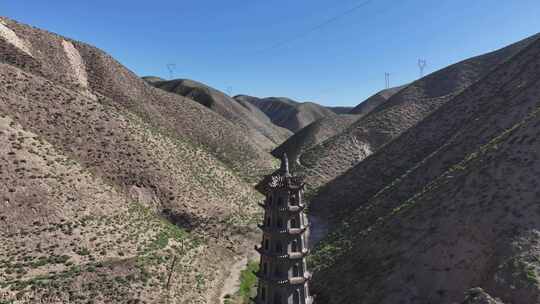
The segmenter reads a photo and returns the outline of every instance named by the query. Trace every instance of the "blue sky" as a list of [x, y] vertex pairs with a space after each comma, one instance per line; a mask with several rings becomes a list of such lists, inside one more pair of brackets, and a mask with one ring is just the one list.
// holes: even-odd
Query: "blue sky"
[[[426, 73], [431, 72], [463, 59], [502, 47], [540, 31], [540, 0], [503, 1], [499, 0], [373, 0], [369, 1], [339, 0], [231, 0], [227, 1], [193, 0], [165, 0], [161, 1], [111, 0], [76, 1], [70, 0], [5, 0], [0, 3], [0, 14], [20, 21], [89, 43], [103, 49], [139, 75], [155, 75], [168, 78], [167, 63], [176, 63], [175, 77], [198, 80], [233, 94], [248, 94], [258, 96], [286, 96], [302, 101], [313, 101], [328, 105], [354, 105], [384, 87], [384, 72], [390, 72], [391, 86], [406, 83], [418, 78], [417, 60], [422, 57], [427, 60]], [[357, 6], [361, 6], [352, 12], [344, 13]]]

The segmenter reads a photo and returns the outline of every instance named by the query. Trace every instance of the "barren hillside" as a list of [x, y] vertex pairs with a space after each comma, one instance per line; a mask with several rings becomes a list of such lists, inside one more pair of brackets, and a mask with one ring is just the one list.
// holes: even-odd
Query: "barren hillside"
[[[453, 303], [462, 301], [470, 288], [481, 287], [467, 293], [466, 303], [500, 303], [491, 297], [498, 297], [505, 303], [535, 303], [540, 301], [538, 229], [540, 218], [537, 206], [540, 160], [537, 136], [540, 132], [540, 40], [534, 40], [524, 49], [412, 128], [325, 187], [309, 207], [315, 214], [324, 215], [331, 209], [334, 213], [333, 221], [343, 223], [316, 251], [314, 262], [316, 267], [315, 285], [326, 303], [342, 303], [359, 298], [365, 299], [365, 303]], [[343, 284], [355, 287], [343, 289]]]
[[156, 87], [194, 100], [220, 114], [227, 119], [245, 129], [249, 134], [249, 139], [266, 151], [269, 151], [285, 141], [293, 132], [273, 124], [269, 118], [259, 109], [255, 106], [249, 103], [245, 103], [236, 100], [217, 90], [199, 82], [185, 79], [179, 79], [170, 81], [155, 81], [151, 84]]
[[110, 98], [116, 105], [137, 115], [157, 129], [174, 134], [179, 137], [196, 145], [200, 145], [212, 152], [228, 165], [245, 175], [252, 176], [257, 174], [257, 169], [270, 170], [274, 159], [265, 151], [248, 139], [248, 133], [241, 128], [214, 112], [192, 100], [154, 88], [102, 51], [89, 45], [75, 41], [41, 30], [23, 25], [3, 17], [1, 20], [5, 27], [11, 31], [11, 42], [4, 37], [0, 46], [3, 62], [17, 67], [23, 70], [42, 77], [68, 88], [82, 93], [92, 98], [102, 96]]
[[349, 114], [354, 114], [362, 116], [366, 115], [374, 109], [385, 102], [402, 89], [407, 86], [398, 86], [400, 87], [395, 87], [383, 90], [371, 96], [365, 100], [349, 111]]
[[259, 196], [229, 166], [233, 165], [241, 172], [253, 174], [259, 166], [270, 168], [273, 162], [270, 155], [251, 145], [242, 130], [219, 115], [192, 100], [152, 88], [104, 53], [90, 46], [2, 18], [0, 25], [0, 139], [3, 144], [0, 150], [0, 222], [0, 300], [22, 299], [22, 303], [35, 303], [36, 299], [45, 299], [53, 303], [131, 303], [137, 299], [149, 303], [212, 303], [217, 299], [228, 265], [246, 249], [251, 239], [249, 225], [256, 213], [255, 202]]
[[337, 106], [333, 107], [326, 107], [335, 113], [338, 114], [349, 114], [349, 113], [353, 108], [354, 107]]
[[324, 117], [336, 116], [337, 114], [330, 109], [311, 102], [300, 103], [287, 98], [270, 97], [268, 98], [260, 98], [243, 95], [239, 95], [234, 98], [240, 101], [252, 103], [262, 110], [272, 121], [276, 125], [289, 129], [293, 132], [297, 132], [313, 122], [314, 122]]
[[297, 132], [281, 145], [272, 151], [272, 154], [276, 157], [278, 157], [286, 152], [294, 167], [299, 156], [304, 151], [321, 143], [335, 135], [340, 133], [344, 130], [360, 117], [356, 115], [347, 115], [343, 114], [336, 116], [330, 116], [322, 118], [310, 124]]
[[496, 51], [460, 62], [426, 76], [402, 89], [385, 102], [357, 121], [342, 133], [307, 151], [301, 155], [300, 162], [311, 186], [315, 188], [339, 176], [409, 128], [415, 125], [439, 107], [457, 95], [469, 86], [483, 77], [499, 64], [506, 61], [525, 47], [534, 40], [532, 37]]
[[145, 76], [141, 78], [147, 82], [152, 84], [157, 82], [166, 81], [165, 79], [159, 77], [153, 76]]

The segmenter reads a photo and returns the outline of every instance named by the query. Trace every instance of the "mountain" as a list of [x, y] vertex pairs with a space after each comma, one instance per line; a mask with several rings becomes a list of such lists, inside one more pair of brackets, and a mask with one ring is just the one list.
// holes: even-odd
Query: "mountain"
[[218, 113], [227, 119], [240, 126], [248, 132], [250, 140], [258, 145], [264, 150], [269, 151], [286, 140], [293, 133], [288, 130], [274, 125], [271, 121], [261, 110], [249, 103], [238, 101], [217, 90], [206, 85], [192, 80], [182, 79], [167, 81], [152, 81], [156, 79], [150, 78], [152, 85], [163, 90], [181, 95], [196, 101]]
[[[83, 43], [67, 39], [45, 32], [30, 30], [25, 26], [12, 22], [9, 30], [14, 32], [18, 40], [21, 47], [8, 43], [4, 46], [5, 62], [16, 66], [24, 70], [59, 83], [71, 89], [76, 89], [93, 98], [104, 96], [116, 101], [117, 106], [136, 114], [156, 128], [165, 132], [172, 132], [185, 139], [203, 147], [216, 155], [230, 167], [252, 176], [257, 168], [271, 168], [274, 159], [248, 139], [248, 132], [190, 99], [185, 98], [153, 88], [144, 81], [102, 51]], [[33, 53], [26, 49], [29, 42], [37, 51]], [[63, 55], [55, 59], [50, 53]]]
[[445, 68], [416, 81], [405, 87], [357, 121], [343, 132], [317, 146], [310, 149], [300, 156], [301, 170], [307, 177], [308, 183], [313, 190], [340, 175], [416, 124], [471, 85], [489, 73], [492, 69], [510, 58], [532, 42], [535, 38], [534, 36], [496, 51], [468, 59]]
[[252, 247], [253, 231], [250, 224], [258, 212], [256, 202], [259, 197], [250, 184], [237, 175], [255, 176], [260, 169], [271, 170], [274, 162], [270, 155], [251, 143], [248, 133], [213, 111], [192, 100], [151, 87], [108, 55], [92, 46], [6, 19], [0, 18], [0, 139], [3, 144], [0, 150], [0, 291], [0, 302], [18, 302], [83, 303], [94, 302], [133, 303], [137, 302], [210, 303], [216, 300], [231, 263]]
[[296, 132], [313, 122], [321, 118], [338, 115], [331, 110], [315, 103], [308, 102], [300, 103], [290, 99], [282, 97], [259, 98], [245, 95], [239, 95], [234, 97], [237, 101], [248, 102], [260, 108], [271, 120], [274, 124], [290, 130]]
[[151, 84], [158, 82], [167, 81], [164, 79], [159, 77], [153, 76], [145, 76], [141, 78]]
[[276, 157], [278, 157], [286, 152], [292, 164], [295, 164], [298, 158], [304, 151], [321, 143], [335, 135], [342, 132], [355, 121], [360, 117], [356, 115], [334, 115], [322, 118], [310, 124], [294, 134], [282, 144], [272, 151], [272, 154]]
[[349, 112], [354, 108], [352, 107], [336, 106], [338, 107], [325, 107], [337, 114], [349, 114]]
[[332, 210], [331, 222], [340, 223], [316, 250], [312, 261], [315, 266], [314, 285], [324, 303], [343, 303], [362, 298], [365, 303], [457, 303], [466, 298], [465, 303], [536, 303], [540, 301], [540, 258], [539, 236], [540, 214], [537, 208], [540, 160], [540, 142], [536, 140], [540, 125], [540, 38], [536, 35], [528, 40], [527, 46], [489, 72], [486, 76], [469, 87], [414, 126], [323, 188], [312, 200], [309, 212], [325, 218]]
[[402, 89], [407, 86], [398, 86], [400, 87], [395, 87], [383, 90], [371, 96], [367, 99], [349, 111], [349, 114], [363, 115], [362, 116], [366, 115], [374, 109], [385, 102]]
[[[367, 114], [377, 106], [383, 103], [396, 93], [403, 87], [396, 87], [381, 91], [367, 99], [354, 108], [346, 107], [327, 107], [339, 116], [332, 115], [319, 119], [298, 131], [286, 141], [271, 152], [276, 158], [285, 153], [287, 154], [294, 164], [303, 152], [322, 143], [326, 140], [345, 131], [345, 129], [361, 117]], [[344, 113], [352, 113], [347, 115]]]

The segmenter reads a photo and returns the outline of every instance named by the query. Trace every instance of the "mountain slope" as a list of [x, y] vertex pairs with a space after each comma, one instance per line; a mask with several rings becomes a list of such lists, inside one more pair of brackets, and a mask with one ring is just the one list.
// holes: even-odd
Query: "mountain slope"
[[229, 120], [237, 124], [249, 132], [250, 139], [265, 150], [269, 151], [286, 140], [292, 133], [288, 130], [274, 125], [267, 116], [256, 107], [248, 103], [241, 103], [219, 91], [201, 83], [195, 81], [184, 79], [167, 81], [155, 81], [151, 84], [158, 88], [187, 97], [196, 101], [218, 113]]
[[307, 176], [307, 181], [315, 188], [338, 176], [376, 151], [382, 146], [398, 136], [404, 131], [416, 124], [432, 112], [488, 73], [494, 67], [503, 62], [521, 50], [534, 40], [534, 36], [496, 51], [457, 63], [427, 76], [402, 89], [388, 100], [357, 121], [342, 133], [303, 153], [300, 159], [302, 170]]
[[237, 100], [252, 103], [263, 111], [271, 119], [274, 124], [288, 129], [293, 132], [297, 132], [311, 123], [321, 118], [338, 115], [331, 110], [318, 104], [309, 102], [299, 103], [290, 99], [273, 97], [267, 98], [260, 98], [243, 95], [239, 95], [234, 97]]
[[[211, 303], [215, 301], [229, 264], [244, 252], [252, 239], [249, 224], [258, 212], [255, 203], [258, 197], [250, 185], [236, 175], [227, 164], [216, 157], [236, 163], [244, 170], [267, 162], [270, 169], [273, 160], [253, 147], [232, 147], [237, 144], [248, 143], [244, 133], [219, 115], [191, 100], [150, 87], [107, 55], [93, 47], [2, 18], [0, 27], [0, 138], [5, 145], [0, 149], [0, 222], [0, 293], [6, 302], [21, 297], [23, 303], [32, 303], [39, 299], [68, 303], [106, 302], [127, 303], [137, 299], [148, 302], [193, 303]], [[233, 152], [241, 156], [235, 160]]]
[[153, 76], [145, 76], [141, 78], [147, 82], [152, 84], [157, 82], [166, 81], [165, 79], [159, 77]]
[[[322, 295], [328, 297], [328, 303], [341, 303], [348, 298], [365, 298], [367, 303], [451, 303], [459, 301], [467, 289], [478, 286], [507, 303], [536, 303], [540, 298], [537, 278], [540, 265], [536, 260], [540, 254], [538, 231], [540, 219], [534, 203], [537, 199], [537, 186], [540, 182], [537, 135], [540, 131], [540, 68], [540, 40], [536, 40], [527, 47], [414, 127], [328, 185], [313, 201], [310, 210], [319, 216], [334, 211], [334, 221], [344, 223], [317, 251], [315, 259], [320, 271], [315, 281]], [[343, 290], [340, 285], [346, 282], [358, 288]]]
[[353, 108], [354, 107], [337, 106], [333, 107], [326, 107], [335, 113], [338, 114], [349, 114], [349, 113]]
[[259, 170], [269, 171], [273, 165], [273, 159], [267, 152], [248, 140], [248, 133], [223, 117], [192, 100], [154, 88], [102, 51], [89, 45], [20, 24], [4, 17], [2, 21], [28, 51], [11, 43], [2, 43], [3, 62], [19, 67], [23, 70], [45, 78], [94, 98], [101, 96], [108, 97], [121, 107], [139, 116], [154, 127], [164, 131], [173, 133], [182, 138], [195, 144], [203, 146], [237, 171], [249, 176], [257, 175]]
[[[326, 246], [333, 248], [350, 244], [349, 248], [333, 254], [335, 262], [324, 269], [316, 269], [316, 288], [320, 291], [325, 303], [345, 303], [361, 297], [365, 303], [454, 303], [461, 300], [466, 289], [476, 286], [482, 286], [492, 295], [510, 303], [537, 303], [540, 299], [540, 293], [538, 277], [540, 273], [540, 237], [538, 233], [540, 218], [535, 202], [536, 186], [539, 182], [538, 143], [510, 144], [511, 140], [526, 137], [534, 139], [540, 119], [537, 115], [533, 120], [497, 140], [463, 162], [455, 170], [449, 171], [431, 183], [429, 187], [365, 229], [342, 232], [348, 236]], [[351, 219], [349, 223], [355, 225], [359, 219]], [[346, 285], [355, 287], [345, 289], [341, 286]], [[322, 258], [320, 263], [329, 263]]]
[[343, 115], [324, 117], [310, 124], [297, 132], [282, 144], [272, 151], [272, 153], [275, 157], [279, 157], [286, 152], [292, 164], [295, 164], [299, 155], [306, 150], [321, 143], [344, 130], [360, 117], [356, 115], [349, 115], [341, 114]]
[[349, 111], [349, 114], [354, 114], [363, 116], [367, 114], [380, 105], [385, 102], [402, 89], [407, 86], [398, 86], [400, 87], [395, 87], [383, 90], [371, 96], [367, 99], [359, 104], [355, 107]]

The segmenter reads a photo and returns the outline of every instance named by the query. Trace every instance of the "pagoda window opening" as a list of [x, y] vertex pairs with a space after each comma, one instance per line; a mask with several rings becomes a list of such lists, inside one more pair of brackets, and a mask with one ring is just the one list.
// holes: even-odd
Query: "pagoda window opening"
[[299, 277], [300, 275], [300, 268], [298, 264], [295, 264], [293, 267], [293, 277]]
[[299, 222], [298, 222], [296, 218], [292, 218], [294, 219], [291, 219], [290, 224], [291, 222], [291, 228], [300, 228]]
[[277, 227], [279, 228], [283, 228], [283, 220], [280, 218], [278, 218], [277, 223]]
[[265, 239], [264, 244], [264, 249], [268, 251], [270, 246], [269, 241], [268, 239]]
[[292, 244], [291, 245], [291, 251], [294, 252], [298, 252], [298, 242], [297, 240], [293, 240]]
[[265, 262], [263, 264], [263, 274], [266, 275], [268, 274], [268, 264], [269, 263]]
[[278, 200], [278, 205], [279, 207], [283, 206], [283, 199], [281, 196]]
[[293, 304], [300, 304], [300, 299], [301, 297], [300, 292], [299, 290], [295, 290], [293, 296]]
[[297, 195], [296, 197], [296, 195], [292, 195], [291, 198], [291, 205], [294, 206], [298, 205]]

